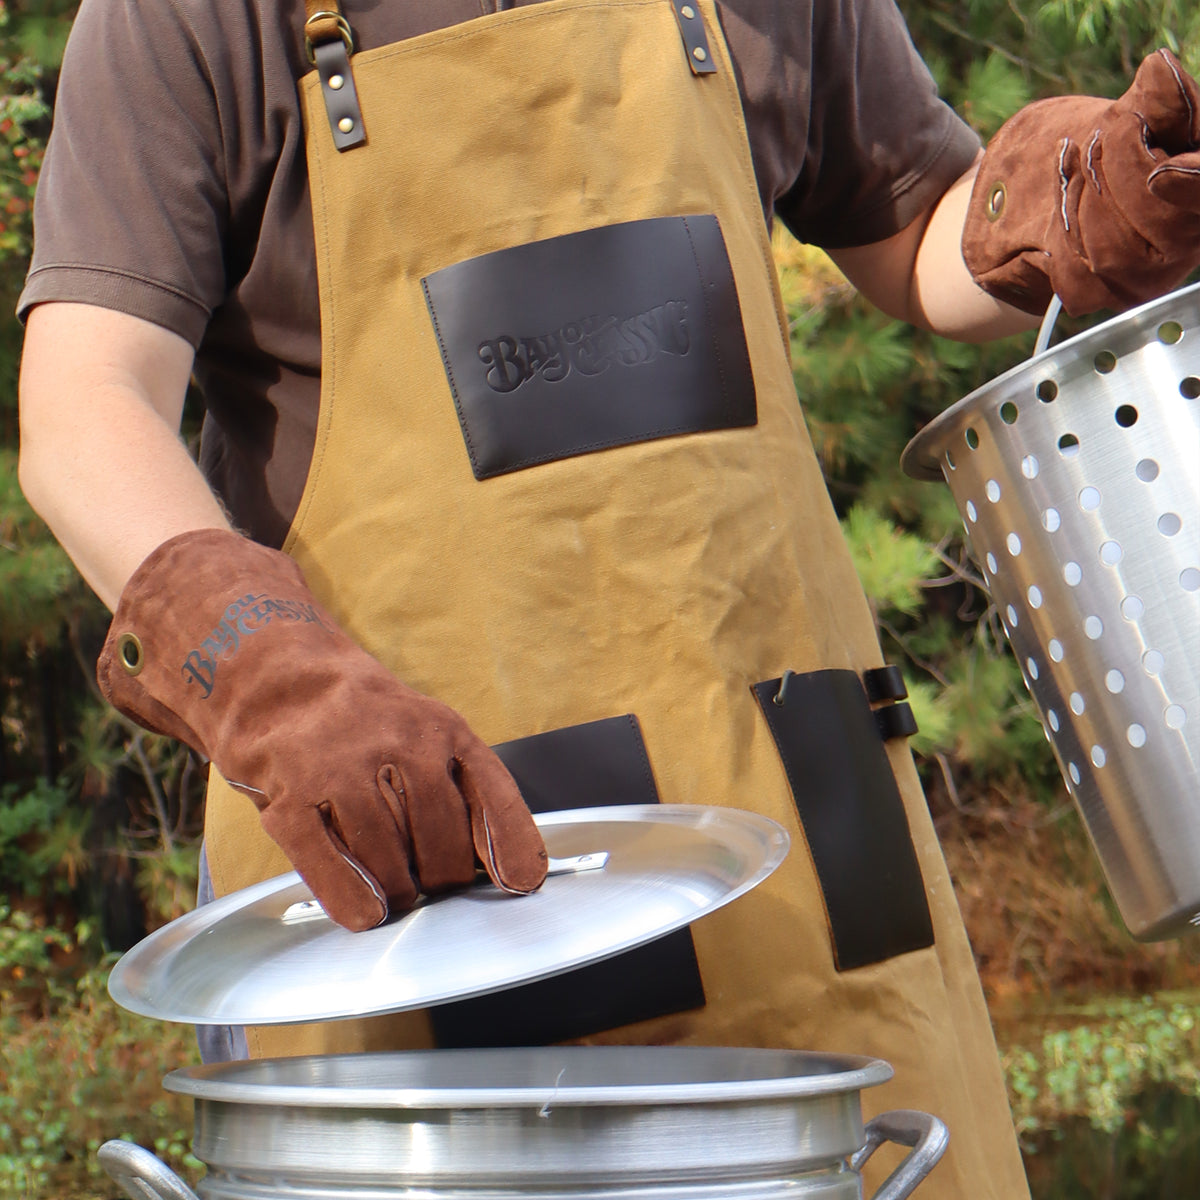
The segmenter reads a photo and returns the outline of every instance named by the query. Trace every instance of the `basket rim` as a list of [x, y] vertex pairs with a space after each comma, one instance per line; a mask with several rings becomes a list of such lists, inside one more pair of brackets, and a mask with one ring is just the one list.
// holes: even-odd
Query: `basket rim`
[[[1110, 318], [1095, 326], [1024, 360], [968, 394], [927, 423], [907, 444], [900, 458], [901, 469], [910, 477], [924, 481], [943, 481], [942, 455], [935, 451], [966, 416], [973, 415], [1012, 382], [1027, 374], [1034, 374], [1060, 362], [1078, 358], [1083, 350], [1095, 341], [1106, 341], [1117, 329], [1126, 334], [1155, 326], [1182, 303], [1200, 299], [1200, 281], [1168, 293], [1163, 296]], [[1200, 325], [1200, 311], [1195, 322]]]

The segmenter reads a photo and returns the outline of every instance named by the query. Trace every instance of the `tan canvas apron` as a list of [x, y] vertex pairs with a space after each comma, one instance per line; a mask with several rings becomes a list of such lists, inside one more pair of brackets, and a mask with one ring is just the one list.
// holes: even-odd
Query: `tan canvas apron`
[[[661, 801], [751, 807], [785, 824], [794, 840], [790, 857], [765, 885], [692, 929], [707, 998], [705, 1007], [598, 1034], [587, 1041], [757, 1045], [882, 1055], [896, 1067], [895, 1080], [864, 1097], [872, 1110], [913, 1107], [939, 1114], [952, 1128], [951, 1152], [921, 1189], [924, 1197], [1012, 1200], [1027, 1194], [986, 1011], [947, 873], [905, 743], [888, 742], [932, 916], [935, 944], [854, 970], [836, 971], [820, 892], [781, 758], [750, 686], [782, 673], [879, 667], [880, 648], [796, 403], [777, 287], [731, 64], [710, 2], [698, 3], [714, 73], [694, 75], [669, 0], [549, 0], [352, 57], [366, 144], [338, 152], [315, 71], [302, 81], [320, 285], [324, 371], [319, 426], [308, 484], [288, 543], [314, 590], [353, 636], [408, 683], [457, 707], [489, 744], [620, 714], [638, 717]], [[756, 424], [650, 439], [476, 479], [467, 453], [421, 280], [453, 263], [598, 227], [682, 214], [716, 214], [732, 266], [757, 398]], [[216, 781], [209, 795], [208, 852], [218, 895], [290, 867], [260, 830], [251, 804]], [[256, 1056], [430, 1045], [424, 1013], [316, 1026], [249, 1030]]]

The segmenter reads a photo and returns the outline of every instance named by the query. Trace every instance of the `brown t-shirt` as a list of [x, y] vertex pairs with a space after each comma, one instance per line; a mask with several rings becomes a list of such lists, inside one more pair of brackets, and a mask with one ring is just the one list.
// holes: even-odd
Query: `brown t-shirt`
[[[304, 0], [83, 0], [63, 67], [52, 136], [37, 195], [35, 255], [19, 311], [52, 300], [88, 302], [130, 313], [172, 329], [197, 347], [195, 374], [208, 405], [200, 461], [239, 525], [266, 544], [281, 544], [300, 497], [312, 450], [319, 396], [320, 338], [315, 258], [297, 81], [308, 69], [302, 42]], [[971, 162], [979, 142], [940, 100], [891, 0], [721, 0], [721, 19], [736, 67], [764, 213], [777, 214], [800, 239], [828, 247], [868, 244], [897, 232], [931, 204]], [[490, 12], [495, 0], [342, 0], [359, 49], [383, 45]]]

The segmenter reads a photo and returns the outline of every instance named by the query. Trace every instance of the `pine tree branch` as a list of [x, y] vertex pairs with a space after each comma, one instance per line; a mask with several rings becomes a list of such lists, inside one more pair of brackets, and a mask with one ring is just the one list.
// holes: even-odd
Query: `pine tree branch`
[[977, 37], [961, 27], [946, 14], [938, 10], [929, 10], [928, 18], [948, 33], [967, 42], [974, 47], [982, 46], [1025, 71], [1039, 75], [1061, 87], [1065, 86], [1067, 82], [1065, 78], [1018, 55], [989, 39]]
[[152, 800], [159, 829], [159, 837], [161, 848], [165, 853], [174, 850], [174, 841], [162, 791], [144, 750], [144, 732], [134, 726], [134, 734], [131, 744], [131, 751], [138, 764]]

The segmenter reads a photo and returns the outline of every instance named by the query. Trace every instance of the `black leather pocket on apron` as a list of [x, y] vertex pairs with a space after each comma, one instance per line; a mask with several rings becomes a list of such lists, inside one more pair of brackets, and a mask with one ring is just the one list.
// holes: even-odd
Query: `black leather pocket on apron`
[[715, 215], [647, 219], [606, 226], [493, 252], [443, 268], [423, 279], [425, 295], [474, 474], [480, 479], [607, 448], [681, 434], [754, 425], [757, 419], [755, 391], [736, 288], [722, 233]]
[[837, 970], [850, 970], [933, 945], [934, 937], [925, 890], [899, 790], [884, 749], [880, 724], [857, 674], [843, 669], [790, 675], [781, 697], [781, 678], [752, 686], [781, 756], [823, 894]]
[[[705, 999], [691, 934], [684, 929], [616, 957], [557, 976], [490, 995], [445, 1004], [429, 1010], [433, 1031], [438, 1047], [527, 1046], [552, 1044], [644, 1020], [704, 1006]], [[512, 773], [532, 811], [541, 812], [612, 805], [658, 803], [657, 790], [636, 717], [629, 715], [559, 729], [493, 747]]]

